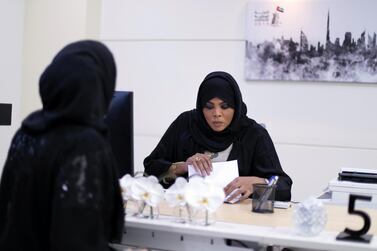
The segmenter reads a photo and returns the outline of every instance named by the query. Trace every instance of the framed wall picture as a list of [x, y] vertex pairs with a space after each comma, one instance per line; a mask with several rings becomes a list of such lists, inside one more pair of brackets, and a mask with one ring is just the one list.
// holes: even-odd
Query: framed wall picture
[[315, 81], [358, 82], [377, 83], [377, 47], [376, 42], [377, 22], [375, 22], [377, 1], [373, 0], [251, 0], [248, 5], [247, 16], [247, 25], [245, 63], [245, 75], [247, 80], [282, 80]]

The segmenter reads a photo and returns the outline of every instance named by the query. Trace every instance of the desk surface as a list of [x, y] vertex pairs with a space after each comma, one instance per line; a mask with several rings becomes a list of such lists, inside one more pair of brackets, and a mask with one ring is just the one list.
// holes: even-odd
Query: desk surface
[[[292, 218], [294, 210], [294, 205], [287, 209], [279, 209], [275, 208], [273, 214], [263, 214], [251, 212], [251, 200], [246, 200], [238, 204], [223, 204], [220, 209], [216, 213], [216, 218], [218, 221], [242, 224], [254, 225], [268, 227], [287, 227], [292, 228], [294, 227]], [[328, 218], [325, 230], [330, 231], [335, 231], [339, 232], [344, 230], [345, 226], [352, 229], [361, 229], [363, 222], [360, 216], [349, 215], [345, 206], [326, 205], [327, 217]], [[371, 228], [368, 233], [377, 235], [377, 209], [362, 209], [369, 214], [372, 220]], [[161, 206], [161, 215], [170, 215], [172, 210], [165, 204]]]
[[[346, 206], [326, 205], [328, 219], [326, 228], [320, 235], [313, 237], [307, 237], [298, 235], [294, 228], [292, 220], [293, 208], [285, 209], [275, 209], [274, 214], [260, 214], [251, 212], [251, 201], [247, 200], [239, 204], [223, 204], [220, 209], [216, 212], [216, 223], [209, 226], [202, 226], [187, 224], [181, 224], [172, 222], [171, 215], [173, 210], [165, 204], [160, 206], [160, 216], [158, 220], [142, 219], [131, 217], [126, 217], [126, 228], [139, 228], [157, 231], [206, 236], [220, 238], [232, 238], [240, 240], [255, 241], [262, 244], [271, 245], [271, 244], [289, 247], [308, 248], [315, 250], [377, 250], [377, 237], [375, 236], [370, 244], [361, 244], [335, 240], [336, 235], [346, 227], [353, 229], [361, 229], [362, 221], [359, 216], [354, 216], [348, 215]], [[372, 220], [372, 224], [368, 234], [377, 235], [377, 209], [362, 209], [369, 213]]]

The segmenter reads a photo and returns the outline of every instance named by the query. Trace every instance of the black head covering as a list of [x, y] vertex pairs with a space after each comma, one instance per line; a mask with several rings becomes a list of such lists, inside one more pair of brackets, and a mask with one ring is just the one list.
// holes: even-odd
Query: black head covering
[[38, 133], [46, 131], [56, 126], [66, 124], [79, 124], [93, 127], [100, 131], [105, 131], [106, 127], [103, 121], [103, 117], [106, 112], [112, 97], [115, 88], [116, 70], [115, 62], [111, 53], [105, 45], [97, 41], [85, 40], [72, 43], [64, 47], [55, 57], [40, 77], [39, 85], [43, 108], [29, 115], [22, 123], [23, 128], [33, 133]]
[[227, 103], [230, 107], [234, 109], [235, 107], [235, 94], [231, 84], [226, 80], [225, 79], [216, 77], [217, 78], [210, 78], [206, 80], [206, 84], [201, 86], [200, 93], [200, 95], [198, 95], [200, 109], [204, 109], [203, 108], [209, 100], [216, 97]]
[[[192, 115], [190, 126], [191, 133], [195, 142], [201, 146], [206, 150], [217, 152], [225, 150], [226, 148], [230, 146], [242, 131], [242, 129], [248, 124], [248, 119], [246, 115], [247, 111], [247, 108], [242, 99], [242, 96], [238, 85], [234, 78], [229, 73], [219, 71], [208, 74], [200, 85], [197, 98], [196, 108]], [[235, 111], [231, 124], [227, 128], [220, 132], [217, 132], [211, 129], [206, 120], [202, 111], [205, 104], [214, 97], [217, 97], [228, 103]]]

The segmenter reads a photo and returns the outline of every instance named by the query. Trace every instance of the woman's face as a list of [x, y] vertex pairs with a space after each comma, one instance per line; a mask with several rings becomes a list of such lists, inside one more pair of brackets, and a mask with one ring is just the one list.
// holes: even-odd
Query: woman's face
[[203, 113], [207, 123], [211, 128], [213, 130], [217, 132], [221, 132], [222, 131], [228, 127], [232, 121], [234, 113], [234, 109], [230, 107], [227, 103], [220, 99], [216, 97], [210, 100], [204, 105], [203, 109]]

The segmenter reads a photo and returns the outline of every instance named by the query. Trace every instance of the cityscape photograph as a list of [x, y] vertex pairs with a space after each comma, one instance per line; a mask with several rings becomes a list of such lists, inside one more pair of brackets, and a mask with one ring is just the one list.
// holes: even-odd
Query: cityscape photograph
[[[311, 30], [297, 29], [297, 35], [295, 38], [291, 37], [275, 37], [257, 42], [248, 39], [246, 42], [245, 55], [245, 74], [247, 80], [283, 80], [318, 81], [357, 82], [377, 83], [377, 57], [376, 32], [372, 30], [362, 29], [357, 34], [349, 30], [344, 30], [343, 36], [339, 36], [342, 31], [337, 30], [337, 36], [333, 35], [332, 30], [332, 24], [340, 20], [331, 22], [331, 16], [332, 12], [329, 8], [324, 16], [326, 16], [326, 22], [322, 41], [309, 41], [311, 34]], [[286, 7], [276, 6], [273, 11], [265, 10], [259, 11], [253, 10], [253, 25], [259, 28], [265, 26], [272, 27], [282, 25], [280, 20], [286, 11]], [[252, 37], [253, 33], [249, 36]]]

